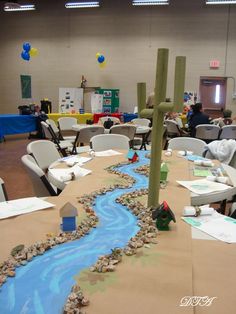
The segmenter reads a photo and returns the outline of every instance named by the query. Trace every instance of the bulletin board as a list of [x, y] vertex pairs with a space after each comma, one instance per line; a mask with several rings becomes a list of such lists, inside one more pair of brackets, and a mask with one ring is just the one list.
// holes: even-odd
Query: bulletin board
[[83, 88], [59, 88], [59, 113], [74, 113], [79, 112], [79, 108], [80, 110], [83, 106]]

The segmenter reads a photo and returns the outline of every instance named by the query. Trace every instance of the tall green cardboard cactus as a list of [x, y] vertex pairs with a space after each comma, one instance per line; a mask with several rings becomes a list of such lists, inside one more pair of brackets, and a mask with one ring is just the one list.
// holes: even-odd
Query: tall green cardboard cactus
[[[153, 120], [152, 131], [152, 137], [151, 156], [149, 180], [148, 206], [155, 207], [159, 206], [160, 175], [162, 148], [162, 141], [164, 117], [164, 113], [174, 110], [178, 112], [183, 105], [183, 101], [185, 77], [185, 69], [186, 57], [176, 57], [175, 77], [174, 98], [174, 103], [165, 102], [166, 96], [168, 61], [169, 50], [162, 48], [158, 50], [157, 58], [156, 77], [155, 88], [154, 109], [143, 109], [143, 100], [141, 106], [138, 102], [139, 107], [139, 116], [149, 118], [151, 114]], [[138, 83], [138, 95], [142, 94], [146, 94], [141, 88], [143, 89], [145, 83]]]

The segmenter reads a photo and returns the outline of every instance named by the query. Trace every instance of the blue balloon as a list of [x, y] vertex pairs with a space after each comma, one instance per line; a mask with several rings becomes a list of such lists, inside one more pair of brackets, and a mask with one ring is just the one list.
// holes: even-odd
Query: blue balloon
[[31, 45], [27, 42], [26, 41], [23, 45], [23, 49], [27, 52], [29, 52], [31, 48]]
[[22, 50], [21, 56], [23, 60], [28, 61], [30, 60], [30, 56], [29, 52], [23, 51]]
[[105, 57], [102, 55], [100, 55], [97, 60], [98, 60], [99, 63], [103, 63], [105, 61]]

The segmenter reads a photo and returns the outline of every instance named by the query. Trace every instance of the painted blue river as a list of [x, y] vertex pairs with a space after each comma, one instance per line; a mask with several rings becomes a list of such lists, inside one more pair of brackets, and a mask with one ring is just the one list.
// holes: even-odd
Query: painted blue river
[[75, 283], [73, 276], [78, 275], [80, 271], [90, 266], [95, 263], [99, 256], [110, 253], [112, 248], [117, 247], [124, 247], [130, 238], [136, 234], [138, 230], [136, 217], [131, 214], [125, 207], [115, 202], [115, 199], [125, 193], [147, 187], [147, 178], [134, 172], [133, 169], [150, 161], [145, 158], [146, 151], [139, 151], [140, 161], [136, 163], [119, 167], [119, 171], [128, 174], [136, 179], [136, 183], [130, 189], [118, 189], [97, 197], [94, 209], [99, 218], [99, 223], [97, 228], [91, 230], [90, 234], [78, 240], [59, 245], [48, 251], [43, 255], [35, 258], [25, 266], [17, 269], [15, 278], [8, 278], [7, 283], [0, 288], [0, 314], [7, 314], [11, 313], [18, 314], [60, 314], [71, 288]]

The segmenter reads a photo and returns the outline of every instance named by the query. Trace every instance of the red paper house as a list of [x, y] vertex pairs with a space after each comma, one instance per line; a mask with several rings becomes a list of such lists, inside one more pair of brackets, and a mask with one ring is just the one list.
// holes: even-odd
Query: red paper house
[[133, 163], [138, 161], [139, 157], [137, 152], [132, 150], [129, 150], [128, 154], [127, 155], [128, 160]]

